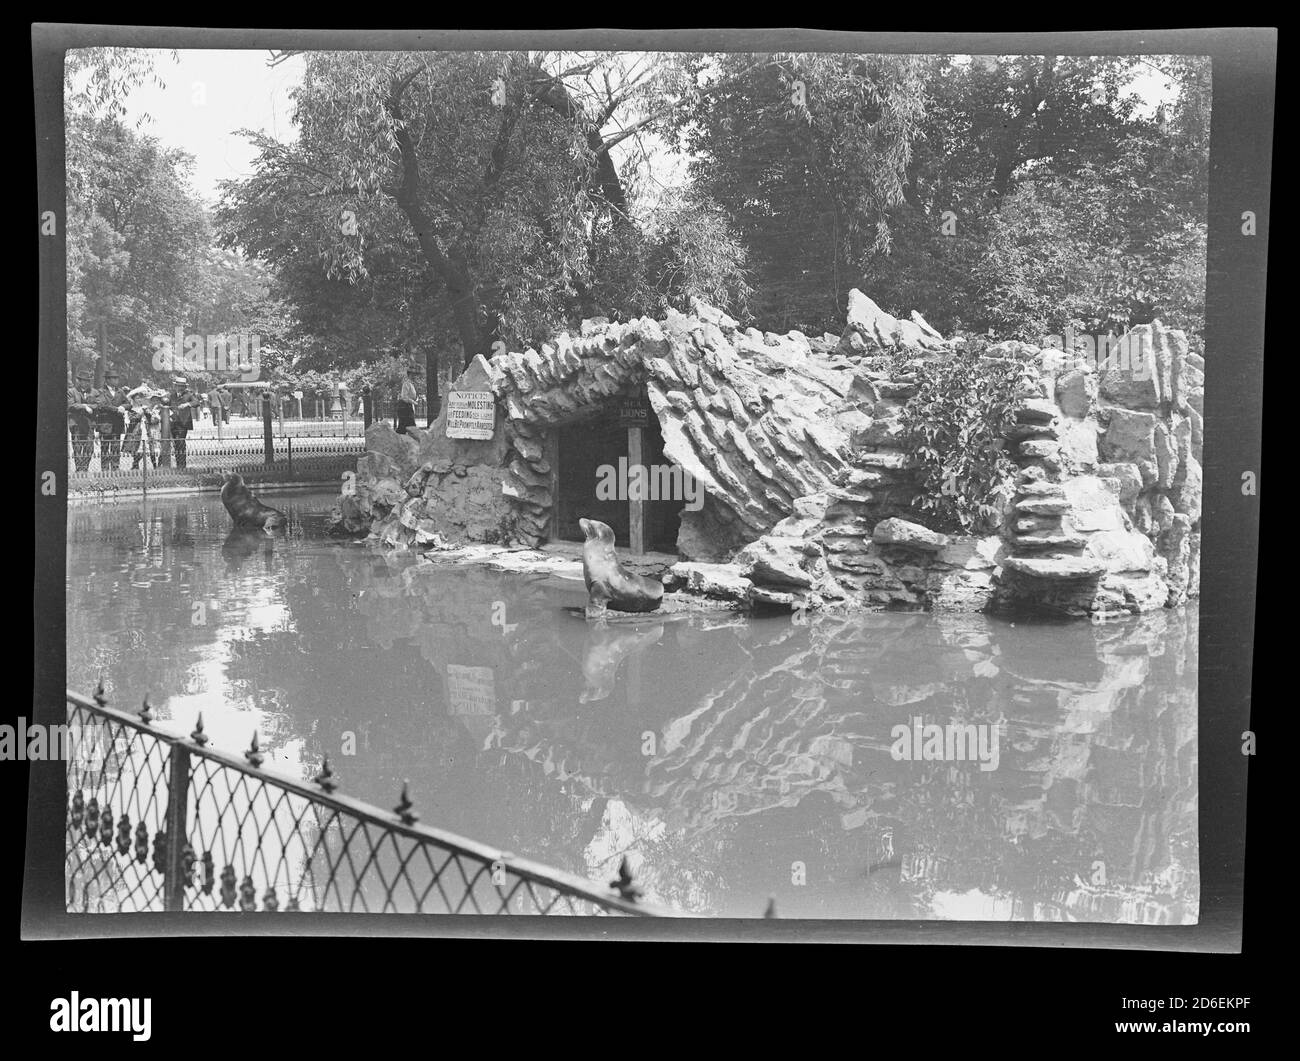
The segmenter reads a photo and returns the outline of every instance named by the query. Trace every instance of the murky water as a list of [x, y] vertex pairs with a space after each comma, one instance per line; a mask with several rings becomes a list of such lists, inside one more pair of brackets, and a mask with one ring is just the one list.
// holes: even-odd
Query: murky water
[[[265, 495], [292, 516], [288, 538], [230, 537], [228, 518], [215, 496], [71, 509], [68, 556], [68, 685], [87, 692], [102, 672], [115, 705], [132, 708], [149, 691], [160, 723], [190, 730], [199, 711], [216, 746], [242, 751], [256, 728], [269, 766], [308, 776], [328, 752], [347, 794], [391, 808], [405, 778], [423, 821], [606, 882], [629, 851], [650, 899], [709, 916], [758, 916], [773, 895], [779, 916], [1190, 923], [1197, 919], [1197, 613], [1194, 606], [1107, 625], [1010, 623], [985, 617], [908, 614], [749, 620], [727, 615], [592, 626], [571, 611], [586, 598], [580, 581], [437, 566], [325, 537], [331, 495]], [[970, 724], [998, 743], [996, 762], [897, 759], [895, 726]]]

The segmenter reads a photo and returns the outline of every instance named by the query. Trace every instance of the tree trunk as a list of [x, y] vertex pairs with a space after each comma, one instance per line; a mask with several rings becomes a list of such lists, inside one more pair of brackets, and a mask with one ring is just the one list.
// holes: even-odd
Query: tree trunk
[[439, 378], [440, 362], [439, 353], [435, 346], [431, 344], [426, 347], [426, 428], [430, 427], [440, 411], [439, 388]]
[[394, 136], [399, 148], [403, 179], [396, 190], [395, 201], [414, 229], [422, 254], [429, 266], [445, 285], [463, 352], [464, 363], [467, 367], [473, 357], [484, 349], [477, 298], [467, 264], [461, 252], [445, 250], [423, 205], [421, 178], [417, 152], [409, 130], [405, 127], [401, 104], [401, 95], [412, 79], [408, 77], [394, 83], [387, 102], [390, 114], [399, 124]]
[[1005, 125], [993, 178], [993, 189], [1000, 200], [1011, 191], [1011, 179], [1015, 168], [1022, 159], [1022, 135], [1046, 98], [1055, 73], [1056, 56], [1044, 56], [1039, 74], [1032, 77], [1022, 93], [1018, 113]]

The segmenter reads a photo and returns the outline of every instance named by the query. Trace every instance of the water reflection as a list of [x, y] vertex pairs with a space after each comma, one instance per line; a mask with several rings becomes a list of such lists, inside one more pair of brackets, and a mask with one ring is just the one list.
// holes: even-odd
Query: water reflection
[[[717, 616], [587, 623], [575, 610], [585, 597], [580, 581], [445, 568], [324, 538], [328, 496], [284, 495], [273, 503], [291, 516], [285, 537], [234, 535], [216, 497], [72, 510], [69, 523], [68, 683], [87, 689], [102, 671], [118, 699], [151, 692], [160, 717], [188, 727], [199, 710], [218, 745], [242, 749], [256, 727], [270, 766], [305, 773], [328, 751], [348, 793], [388, 807], [407, 778], [424, 820], [605, 882], [627, 852], [652, 899], [708, 915], [757, 916], [773, 894], [781, 916], [1070, 920], [1184, 924], [1198, 917], [1195, 606], [1111, 624], [1011, 624], [981, 616], [889, 614], [791, 621]], [[1000, 726], [999, 768], [983, 772], [975, 762], [895, 761], [891, 729], [919, 717], [926, 722]]]

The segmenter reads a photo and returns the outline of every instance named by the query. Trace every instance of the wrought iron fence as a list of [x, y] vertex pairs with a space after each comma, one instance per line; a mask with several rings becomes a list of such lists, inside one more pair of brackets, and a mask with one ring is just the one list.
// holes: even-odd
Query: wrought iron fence
[[101, 686], [91, 699], [68, 691], [67, 818], [64, 857], [69, 912], [190, 911], [309, 911], [658, 916], [665, 912], [637, 902], [639, 892], [624, 861], [619, 878], [604, 889], [580, 877], [420, 824], [405, 785], [392, 813], [341, 794], [327, 758], [311, 782], [264, 769], [256, 735], [242, 757], [210, 747], [201, 716], [189, 737], [167, 733], [155, 725], [148, 699], [135, 716], [109, 707]]
[[68, 461], [69, 489], [75, 494], [138, 492], [188, 485], [220, 485], [223, 472], [240, 472], [250, 484], [279, 481], [335, 481], [344, 470], [355, 469], [356, 459], [366, 451], [364, 435], [278, 434], [226, 434], [222, 438], [192, 435], [183, 441], [167, 438], [119, 444], [106, 438], [71, 441]]

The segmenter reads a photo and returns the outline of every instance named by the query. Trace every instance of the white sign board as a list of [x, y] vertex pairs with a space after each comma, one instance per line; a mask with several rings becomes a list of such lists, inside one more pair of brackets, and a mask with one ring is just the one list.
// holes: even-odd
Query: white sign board
[[447, 664], [449, 714], [454, 715], [494, 715], [496, 711], [496, 702], [493, 671], [489, 668]]
[[495, 426], [495, 399], [492, 391], [468, 391], [450, 390], [448, 394], [446, 436], [450, 438], [489, 440], [493, 437]]

